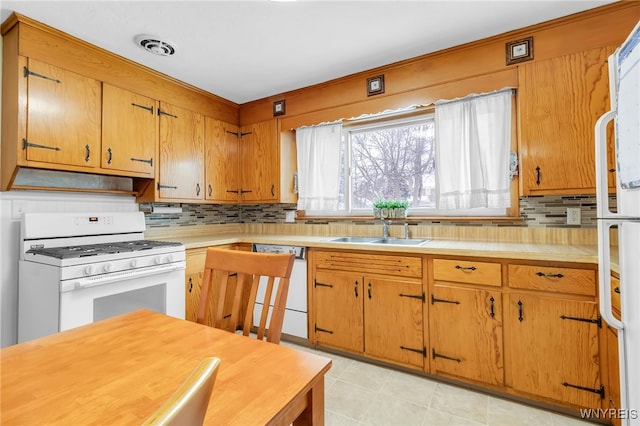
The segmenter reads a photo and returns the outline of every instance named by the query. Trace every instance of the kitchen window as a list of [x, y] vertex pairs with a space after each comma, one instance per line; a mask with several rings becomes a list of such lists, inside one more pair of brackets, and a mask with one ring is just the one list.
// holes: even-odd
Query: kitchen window
[[[467, 181], [491, 179], [473, 169], [474, 165], [468, 163], [504, 164], [504, 157], [515, 144], [511, 110], [495, 114], [483, 99], [481, 108], [471, 105], [472, 124], [468, 125], [462, 115], [436, 114], [432, 108], [426, 113], [412, 112], [403, 116], [383, 116], [350, 120], [342, 124], [341, 141], [332, 143], [339, 144], [339, 151], [333, 155], [330, 164], [340, 174], [337, 183], [337, 201], [332, 209], [305, 208], [307, 216], [371, 216], [374, 202], [378, 200], [405, 200], [409, 202], [409, 215], [423, 217], [451, 216], [456, 217], [505, 217], [517, 209], [518, 196], [516, 186], [507, 178], [509, 171], [507, 166], [493, 167], [504, 170], [500, 202], [492, 202], [495, 198], [494, 186], [476, 188], [474, 181], [469, 188], [463, 188], [461, 197], [453, 190], [454, 202], [458, 208], [439, 209], [443, 199], [451, 200], [453, 194], [440, 189], [446, 188], [450, 191], [451, 185], [439, 185], [440, 179], [456, 179], [458, 175]], [[465, 133], [467, 127], [472, 127], [479, 133], [470, 136], [472, 147], [458, 146], [457, 139], [466, 139], [458, 133]], [[488, 198], [488, 206], [471, 208], [463, 204], [469, 198], [477, 204], [477, 198]], [[440, 159], [438, 156], [437, 123], [441, 124]], [[478, 148], [478, 139], [492, 140], [487, 146]], [[502, 137], [505, 142], [497, 150], [493, 140]], [[513, 100], [509, 90], [506, 94], [506, 103], [511, 104]], [[461, 109], [456, 100], [446, 107]], [[447, 169], [438, 173], [437, 164], [445, 164]], [[511, 118], [511, 122], [503, 125], [505, 115]], [[496, 137], [496, 126], [502, 129]], [[498, 161], [494, 158], [501, 156], [502, 160]], [[448, 150], [448, 159], [443, 161]], [[300, 168], [300, 173], [304, 175], [304, 169]], [[465, 198], [465, 192], [471, 195]]]

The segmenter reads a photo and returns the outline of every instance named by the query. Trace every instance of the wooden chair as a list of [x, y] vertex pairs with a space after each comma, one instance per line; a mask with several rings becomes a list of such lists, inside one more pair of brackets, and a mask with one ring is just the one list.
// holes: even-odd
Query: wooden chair
[[202, 425], [209, 404], [210, 398], [217, 374], [218, 369], [220, 362], [219, 358], [212, 357], [205, 359], [198, 364], [191, 374], [165, 403], [148, 418], [142, 425], [146, 426], [187, 425]]
[[[212, 294], [218, 294], [212, 320], [214, 326], [235, 333], [238, 324], [242, 325], [243, 335], [248, 336], [253, 326], [253, 313], [261, 277], [267, 277], [263, 308], [260, 315], [256, 333], [258, 339], [264, 340], [265, 334], [268, 342], [279, 344], [280, 340], [290, 277], [294, 261], [294, 254], [281, 254], [259, 253], [231, 250], [208, 248], [205, 260], [205, 264], [197, 316], [197, 323], [205, 324], [212, 300]], [[237, 275], [230, 320], [226, 320], [224, 311], [229, 285], [229, 276]], [[276, 282], [278, 277], [274, 304], [269, 319], [269, 305]], [[242, 321], [240, 315], [244, 315]]]

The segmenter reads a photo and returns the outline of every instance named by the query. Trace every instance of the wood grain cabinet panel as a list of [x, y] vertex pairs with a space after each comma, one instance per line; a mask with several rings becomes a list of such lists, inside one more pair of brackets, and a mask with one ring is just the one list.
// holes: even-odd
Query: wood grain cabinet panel
[[359, 353], [363, 352], [364, 343], [363, 330], [363, 276], [339, 272], [325, 271], [317, 271], [314, 278], [313, 291], [315, 319], [313, 329], [314, 340], [318, 344]]
[[430, 317], [429, 324], [431, 336], [431, 367], [433, 373], [452, 375], [495, 385], [504, 385], [504, 363], [502, 313], [502, 293], [498, 290], [488, 290], [456, 287], [435, 283], [430, 300]]
[[511, 293], [508, 300], [508, 307], [505, 311], [505, 322], [508, 332], [505, 338], [509, 348], [507, 362], [507, 367], [510, 371], [513, 389], [529, 394], [545, 397], [584, 408], [600, 408], [602, 396], [605, 390], [601, 383], [598, 338], [600, 322], [597, 303], [593, 301], [583, 301], [539, 295]]
[[239, 162], [239, 127], [205, 116], [205, 146], [206, 160], [205, 164], [206, 186], [206, 200], [224, 203], [238, 203], [240, 199]]
[[[621, 406], [619, 357], [618, 334], [617, 330], [607, 325], [606, 329], [606, 333], [608, 368], [609, 383], [607, 396], [605, 404], [603, 404], [603, 409], [610, 409], [619, 410]], [[621, 423], [621, 419], [617, 417], [612, 417], [611, 420], [614, 425], [619, 426]]]
[[201, 114], [160, 101], [159, 119], [160, 123], [159, 156], [159, 170], [157, 182], [157, 192], [160, 199], [193, 200], [203, 200], [205, 191], [204, 184], [204, 118]]
[[[519, 65], [519, 96], [521, 143], [521, 182], [523, 195], [562, 194], [578, 194], [595, 193], [594, 127], [598, 118], [610, 109], [607, 58], [613, 51], [613, 47], [604, 47]], [[613, 155], [609, 155], [610, 169], [615, 169]], [[610, 180], [610, 187], [615, 187], [615, 182]]]
[[102, 135], [102, 153], [101, 168], [121, 171], [123, 175], [141, 176], [153, 178], [157, 161], [155, 157], [158, 140], [158, 118], [157, 111], [159, 103], [155, 100], [108, 84], [103, 82]]
[[578, 294], [592, 296], [596, 296], [596, 271], [594, 270], [571, 268], [529, 265], [508, 265], [509, 279], [509, 287], [515, 288], [537, 290], [552, 292]]
[[426, 349], [423, 339], [423, 315], [424, 295], [421, 283], [405, 282], [395, 279], [384, 279], [364, 276], [365, 287], [364, 308], [364, 352], [367, 356], [422, 368], [424, 363]]
[[497, 263], [481, 262], [473, 260], [455, 260], [433, 259], [433, 269], [434, 279], [440, 281], [445, 281], [496, 286], [501, 286], [501, 264]]
[[277, 133], [275, 119], [265, 121], [242, 127], [240, 133], [240, 172], [241, 180], [240, 197], [243, 202], [276, 202], [280, 191], [279, 158], [279, 141]]
[[23, 141], [23, 147], [28, 162], [39, 162], [51, 164], [51, 168], [65, 170], [67, 165], [90, 169], [99, 166], [101, 133], [101, 93], [99, 81], [32, 59], [28, 59], [28, 67], [24, 67], [24, 76], [27, 80], [27, 126]]
[[[335, 252], [313, 251], [311, 294], [312, 308], [311, 341], [318, 344], [413, 368], [423, 369], [426, 353], [423, 322], [424, 294], [422, 280], [400, 275], [394, 276], [391, 271], [398, 267], [390, 267], [407, 261], [420, 263], [421, 259], [402, 256], [386, 256], [352, 252]], [[413, 268], [412, 273], [418, 270], [421, 276], [422, 268]]]

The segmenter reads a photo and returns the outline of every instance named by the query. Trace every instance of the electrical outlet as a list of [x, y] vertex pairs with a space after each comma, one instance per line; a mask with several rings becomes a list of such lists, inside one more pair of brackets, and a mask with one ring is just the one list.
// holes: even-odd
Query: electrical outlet
[[21, 219], [22, 213], [25, 213], [27, 209], [27, 201], [25, 200], [16, 200], [12, 201], [12, 218], [15, 219]]
[[581, 209], [579, 208], [567, 208], [566, 217], [567, 215], [567, 224], [570, 225], [580, 225], [581, 223]]
[[296, 212], [294, 211], [285, 211], [285, 222], [295, 222], [295, 218]]

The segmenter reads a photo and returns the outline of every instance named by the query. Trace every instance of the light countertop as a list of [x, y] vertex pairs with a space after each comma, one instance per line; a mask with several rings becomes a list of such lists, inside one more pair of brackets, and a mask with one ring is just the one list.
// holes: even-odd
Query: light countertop
[[212, 246], [237, 243], [254, 243], [295, 245], [318, 248], [349, 250], [363, 250], [375, 252], [385, 252], [413, 254], [463, 256], [528, 260], [559, 261], [597, 264], [597, 246], [583, 245], [545, 244], [445, 240], [433, 239], [419, 246], [410, 246], [352, 243], [344, 243], [330, 242], [337, 236], [281, 235], [234, 233], [222, 234], [178, 236], [169, 236], [155, 239], [163, 239], [179, 241], [183, 243], [187, 250]]

